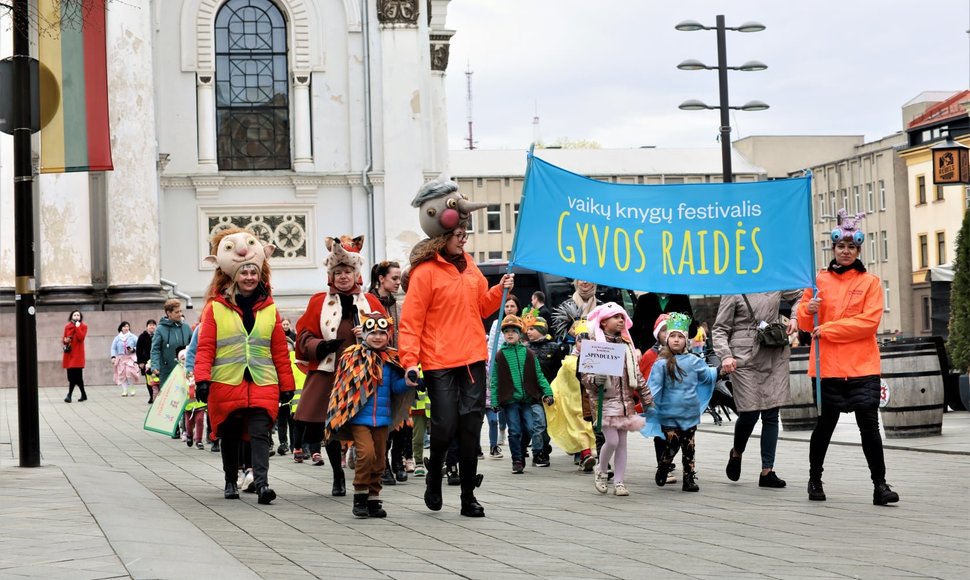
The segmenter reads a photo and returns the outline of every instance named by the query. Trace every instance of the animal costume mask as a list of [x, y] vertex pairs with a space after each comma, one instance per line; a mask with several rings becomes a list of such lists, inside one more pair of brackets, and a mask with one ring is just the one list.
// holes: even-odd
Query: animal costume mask
[[262, 272], [264, 263], [273, 253], [276, 249], [274, 245], [261, 243], [257, 237], [248, 231], [241, 230], [227, 235], [219, 240], [215, 255], [206, 256], [205, 261], [216, 265], [230, 280], [234, 280], [240, 268], [247, 264], [253, 264]]
[[368, 336], [372, 333], [377, 332], [381, 332], [387, 335], [389, 340], [394, 331], [393, 320], [385, 316], [383, 313], [375, 311], [362, 316], [361, 321], [362, 330], [361, 335], [362, 343], [366, 345]]
[[470, 202], [465, 196], [458, 192], [458, 184], [443, 177], [437, 180], [426, 183], [420, 190], [411, 203], [413, 207], [419, 208], [419, 223], [425, 234], [432, 238], [450, 233], [459, 226], [469, 227], [470, 212], [484, 208], [487, 204]]
[[601, 326], [601, 321], [605, 320], [617, 315], [623, 315], [624, 323], [621, 333], [624, 340], [629, 343], [633, 343], [629, 331], [632, 326], [632, 321], [624, 308], [613, 302], [607, 302], [593, 309], [590, 313], [587, 318], [588, 323], [592, 331], [594, 339], [602, 342], [606, 341], [605, 334]]
[[691, 323], [691, 319], [688, 315], [678, 312], [670, 313], [670, 314], [666, 322], [668, 337], [675, 332], [682, 334], [685, 338], [689, 338], [689, 328]]
[[[359, 279], [364, 263], [364, 257], [358, 252], [351, 252], [341, 243], [334, 243], [339, 241], [329, 236], [326, 240], [326, 245], [331, 254], [326, 258], [325, 265], [329, 273], [337, 266], [344, 265], [353, 268]], [[360, 239], [362, 244], [363, 237], [361, 235]]]
[[854, 218], [849, 218], [847, 212], [844, 208], [837, 211], [837, 221], [838, 227], [831, 232], [833, 246], [843, 240], [860, 248], [862, 247], [865, 240], [865, 235], [858, 223], [866, 216], [865, 212], [858, 212]]

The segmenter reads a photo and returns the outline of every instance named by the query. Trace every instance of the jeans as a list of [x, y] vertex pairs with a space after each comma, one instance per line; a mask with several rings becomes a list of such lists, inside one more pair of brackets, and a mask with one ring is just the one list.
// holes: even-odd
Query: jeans
[[762, 469], [772, 469], [774, 463], [779, 431], [779, 408], [756, 411], [746, 411], [740, 412], [735, 427], [734, 441], [733, 445], [738, 454], [743, 454], [752, 431], [760, 416], [762, 423], [762, 428], [760, 441]]
[[485, 414], [489, 430], [489, 442], [490, 448], [497, 446], [499, 423], [499, 417], [500, 409], [486, 408]]
[[[881, 435], [879, 429], [879, 413], [877, 408], [868, 409], [855, 411], [855, 417], [860, 432], [863, 451], [870, 471], [871, 479], [874, 484], [884, 483], [886, 470]], [[812, 433], [810, 444], [810, 480], [820, 480], [823, 470], [824, 459], [835, 428], [840, 418], [840, 411], [827, 409], [823, 406], [822, 412]]]
[[533, 403], [531, 406], [533, 417], [532, 443], [533, 457], [537, 457], [544, 453], [545, 446], [548, 441], [546, 415], [543, 403]]
[[526, 443], [534, 429], [534, 416], [531, 403], [507, 403], [501, 406], [508, 423], [508, 442], [513, 461], [523, 461]]

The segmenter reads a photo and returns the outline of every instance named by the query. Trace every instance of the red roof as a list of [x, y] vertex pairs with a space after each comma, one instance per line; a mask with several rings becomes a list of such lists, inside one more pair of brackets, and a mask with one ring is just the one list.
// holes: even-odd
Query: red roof
[[916, 117], [908, 124], [907, 129], [912, 129], [926, 125], [935, 124], [953, 118], [967, 116], [967, 109], [961, 103], [970, 100], [970, 90], [964, 90], [953, 95], [947, 99], [930, 107], [922, 114]]

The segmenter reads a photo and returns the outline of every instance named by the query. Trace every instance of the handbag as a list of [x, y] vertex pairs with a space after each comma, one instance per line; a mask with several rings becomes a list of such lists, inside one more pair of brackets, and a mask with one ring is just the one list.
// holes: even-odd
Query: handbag
[[[757, 329], [758, 341], [761, 346], [772, 348], [786, 347], [790, 345], [787, 334], [787, 326], [779, 322], [765, 323], [761, 322], [766, 325], [761, 326]], [[753, 309], [746, 295], [741, 294], [753, 319], [756, 319]]]

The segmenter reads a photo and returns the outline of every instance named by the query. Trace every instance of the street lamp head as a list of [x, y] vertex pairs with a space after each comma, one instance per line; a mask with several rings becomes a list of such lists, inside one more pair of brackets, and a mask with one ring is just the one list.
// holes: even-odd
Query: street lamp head
[[746, 62], [739, 67], [738, 66], [738, 70], [745, 71], [762, 71], [768, 68], [765, 64], [759, 61], [752, 60]]
[[691, 31], [706, 30], [710, 28], [706, 27], [695, 20], [685, 20], [676, 25], [675, 29], [679, 31]]
[[686, 101], [679, 105], [679, 109], [683, 110], [692, 111], [711, 109], [714, 108], [707, 105], [703, 102], [695, 99], [691, 99]]
[[681, 70], [707, 70], [712, 68], [695, 59], [689, 59], [684, 61], [677, 65], [677, 68]]
[[762, 24], [757, 22], [751, 21], [747, 21], [734, 29], [740, 32], [759, 32], [765, 30], [766, 27]]
[[761, 101], [753, 100], [746, 103], [740, 107], [740, 110], [747, 111], [760, 111], [769, 109], [769, 105]]

